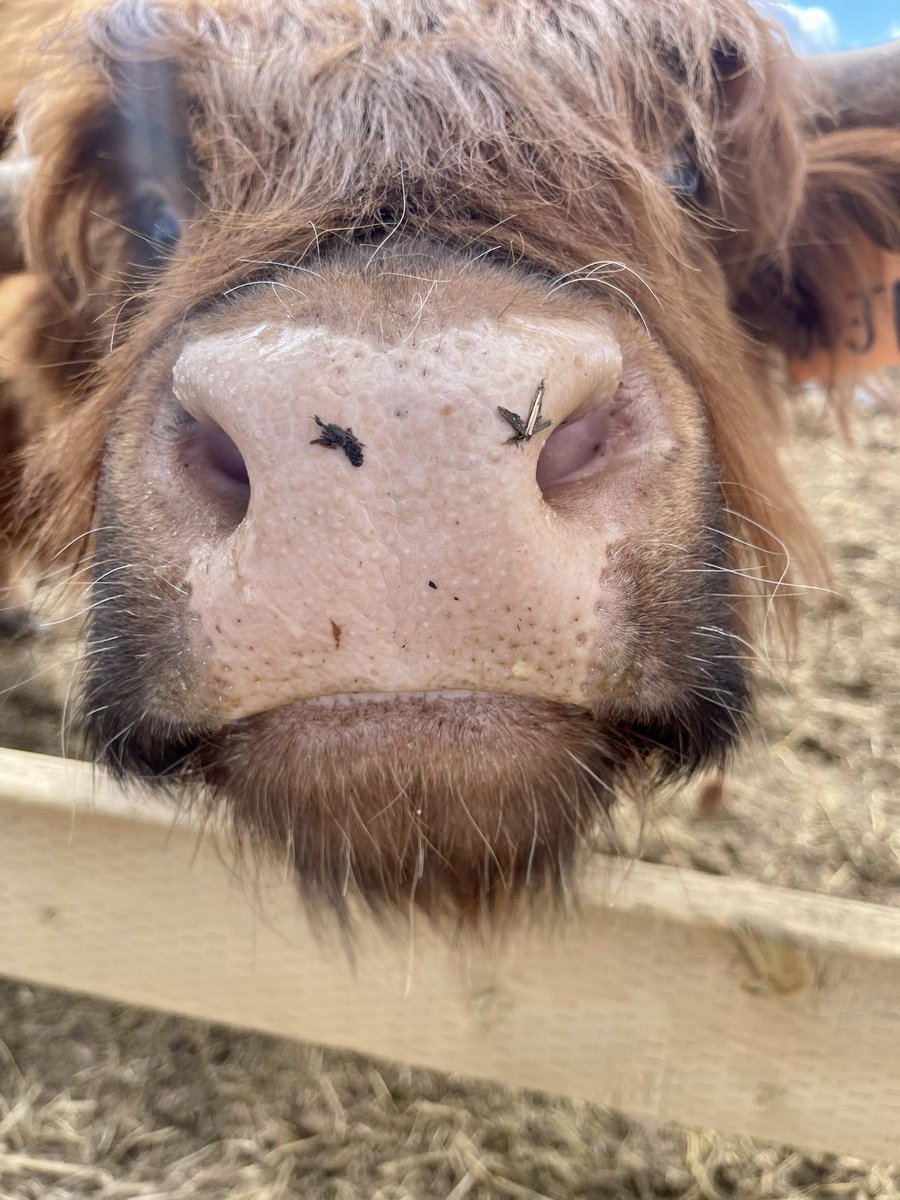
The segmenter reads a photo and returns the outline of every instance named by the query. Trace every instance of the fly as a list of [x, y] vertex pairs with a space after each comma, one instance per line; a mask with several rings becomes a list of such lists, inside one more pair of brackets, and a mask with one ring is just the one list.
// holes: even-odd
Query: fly
[[531, 403], [527, 419], [501, 406], [497, 406], [497, 410], [515, 432], [506, 442], [510, 443], [528, 441], [536, 434], [551, 426], [553, 422], [548, 419], [540, 419], [545, 388], [545, 381], [541, 379]]
[[353, 433], [350, 427], [345, 428], [335, 424], [323, 422], [317, 415], [313, 418], [322, 431], [318, 438], [312, 440], [310, 444], [320, 445], [330, 448], [341, 448], [354, 468], [363, 465], [363, 451], [364, 445]]

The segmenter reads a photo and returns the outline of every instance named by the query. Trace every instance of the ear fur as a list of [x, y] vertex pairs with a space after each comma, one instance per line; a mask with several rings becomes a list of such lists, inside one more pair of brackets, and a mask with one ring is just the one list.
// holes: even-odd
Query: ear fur
[[805, 196], [782, 261], [760, 261], [737, 300], [736, 309], [759, 337], [778, 346], [791, 357], [805, 358], [817, 350], [834, 348], [840, 331], [840, 293], [865, 289], [872, 281], [873, 246], [882, 251], [900, 252], [900, 128], [857, 128], [822, 134], [808, 142]]
[[[81, 421], [81, 443], [71, 418], [92, 390], [94, 373], [153, 282], [173, 238], [153, 238], [154, 228], [167, 232], [189, 219], [197, 192], [189, 142], [190, 111], [164, 47], [155, 53], [149, 6], [128, 3], [83, 18], [75, 41], [60, 33], [46, 43], [40, 72], [31, 70], [22, 95], [16, 97], [18, 146], [0, 172], [14, 173], [28, 160], [36, 164], [18, 195], [0, 211], [0, 268], [22, 272], [0, 282], [0, 418], [15, 435], [0, 445], [0, 583], [17, 545], [26, 544], [38, 564], [89, 523], [92, 480], [87, 475], [74, 487], [75, 472], [55, 475], [46, 462], [98, 462], [97, 422]], [[37, 18], [49, 7], [59, 19], [59, 5], [35, 0]], [[34, 464], [23, 473], [23, 450]], [[80, 539], [74, 553], [85, 553], [88, 545]], [[14, 2], [12, 41], [18, 27]], [[25, 213], [19, 230], [18, 207]]]
[[27, 195], [24, 234], [28, 267], [58, 286], [62, 301], [82, 307], [99, 291], [108, 302], [117, 285], [127, 295], [133, 295], [148, 285], [147, 265], [156, 257], [148, 252], [148, 234], [138, 216], [143, 198], [149, 193], [167, 202], [177, 223], [187, 219], [194, 203], [195, 175], [191, 160], [186, 105], [182, 102], [175, 69], [163, 61], [121, 63], [114, 78], [82, 81], [74, 93], [59, 85], [41, 94], [24, 114], [22, 136], [42, 167]]

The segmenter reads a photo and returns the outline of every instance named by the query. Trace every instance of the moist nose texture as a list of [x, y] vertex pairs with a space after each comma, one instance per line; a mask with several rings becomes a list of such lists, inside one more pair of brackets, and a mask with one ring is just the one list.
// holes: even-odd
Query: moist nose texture
[[[480, 328], [446, 331], [411, 346], [385, 347], [323, 329], [264, 327], [198, 339], [185, 346], [173, 372], [176, 398], [196, 428], [197, 459], [235, 507], [217, 536], [197, 539], [188, 573], [192, 638], [219, 712], [231, 719], [314, 696], [362, 692], [488, 690], [581, 703], [592, 650], [589, 632], [599, 600], [606, 545], [603, 532], [563, 517], [546, 501], [537, 472], [540, 450], [572, 414], [611, 395], [620, 373], [618, 349], [610, 337], [588, 337], [575, 322], [536, 336]], [[551, 480], [582, 469], [585, 453], [569, 434], [543, 473]], [[590, 437], [598, 436], [602, 421], [580, 419]]]

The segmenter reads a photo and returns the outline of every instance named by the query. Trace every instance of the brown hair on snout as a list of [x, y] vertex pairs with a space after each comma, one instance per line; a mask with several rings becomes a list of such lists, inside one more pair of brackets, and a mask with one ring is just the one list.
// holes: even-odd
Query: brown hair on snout
[[[748, 648], [761, 617], [820, 565], [816, 544], [777, 463], [780, 357], [833, 341], [832, 273], [854, 268], [846, 246], [855, 237], [897, 248], [900, 136], [894, 127], [836, 130], [821, 115], [813, 82], [751, 3], [605, 0], [589, 7], [469, 0], [172, 4], [124, 0], [91, 13], [64, 39], [22, 104], [20, 143], [36, 163], [24, 205], [25, 261], [36, 295], [3, 336], [18, 339], [17, 388], [52, 391], [63, 415], [34, 446], [21, 502], [22, 530], [38, 560], [68, 547], [98, 556], [85, 706], [99, 754], [117, 769], [213, 789], [238, 825], [291, 853], [305, 882], [339, 902], [353, 881], [372, 899], [475, 908], [532, 884], [559, 883], [619, 787], [634, 788], [720, 758], [744, 728]], [[269, 633], [238, 630], [240, 563], [253, 563], [260, 595], [266, 566], [266, 495], [274, 512], [307, 502], [279, 584], [298, 617], [265, 667]], [[276, 455], [291, 434], [270, 394], [282, 389], [297, 416], [354, 428], [361, 462], [296, 435], [286, 479], [260, 478], [252, 453]], [[412, 592], [382, 509], [400, 512], [458, 567], [453, 587], [427, 573]], [[322, 560], [341, 583], [316, 603], [290, 587], [309, 525], [329, 532]], [[442, 527], [412, 501], [430, 492], [417, 473], [416, 441], [452, 427], [455, 435], [432, 445], [434, 487], [461, 462]], [[573, 400], [560, 382], [575, 356], [619, 363], [611, 395]], [[170, 447], [216, 455], [232, 499], [212, 503], [178, 467]], [[551, 529], [561, 569], [596, 590], [577, 607], [582, 633], [552, 615], [577, 611], [538, 560]], [[505, 545], [517, 550], [507, 589], [459, 616], [484, 562], [502, 564]], [[497, 407], [525, 416], [540, 381], [549, 427], [509, 445]], [[345, 593], [366, 564], [347, 555], [372, 525], [371, 605], [349, 606]], [[546, 472], [580, 430], [596, 437], [589, 470]], [[339, 390], [354, 355], [371, 355], [371, 396], [349, 420], [362, 386]], [[388, 575], [400, 589], [389, 622], [367, 624]], [[398, 632], [409, 610], [436, 622], [431, 640]], [[499, 490], [459, 497], [490, 462]], [[433, 413], [405, 442], [398, 412]], [[478, 550], [487, 527], [506, 531], [492, 552]], [[407, 390], [410, 365], [438, 391]], [[497, 609], [497, 642], [488, 645], [484, 611]], [[477, 381], [452, 392], [480, 350]], [[225, 405], [228, 370], [246, 380]], [[454, 519], [475, 521], [468, 539], [452, 533]], [[516, 394], [498, 391], [499, 361]], [[522, 531], [534, 500], [534, 537]], [[582, 570], [582, 545], [599, 565]]]

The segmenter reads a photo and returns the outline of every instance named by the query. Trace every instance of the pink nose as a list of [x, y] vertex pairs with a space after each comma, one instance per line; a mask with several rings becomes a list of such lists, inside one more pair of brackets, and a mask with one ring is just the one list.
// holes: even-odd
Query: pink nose
[[553, 502], [556, 490], [589, 478], [602, 466], [611, 400], [621, 375], [620, 352], [612, 334], [564, 319], [537, 332], [523, 323], [447, 330], [392, 348], [324, 328], [266, 324], [196, 339], [183, 349], [173, 371], [185, 433], [169, 469], [173, 488], [189, 489], [184, 512], [207, 514], [187, 521], [192, 553], [188, 576], [193, 644], [220, 716], [235, 719], [297, 700], [364, 692], [493, 691], [584, 704], [584, 687], [596, 649], [591, 631], [601, 599], [601, 575], [612, 530], [561, 513]]

